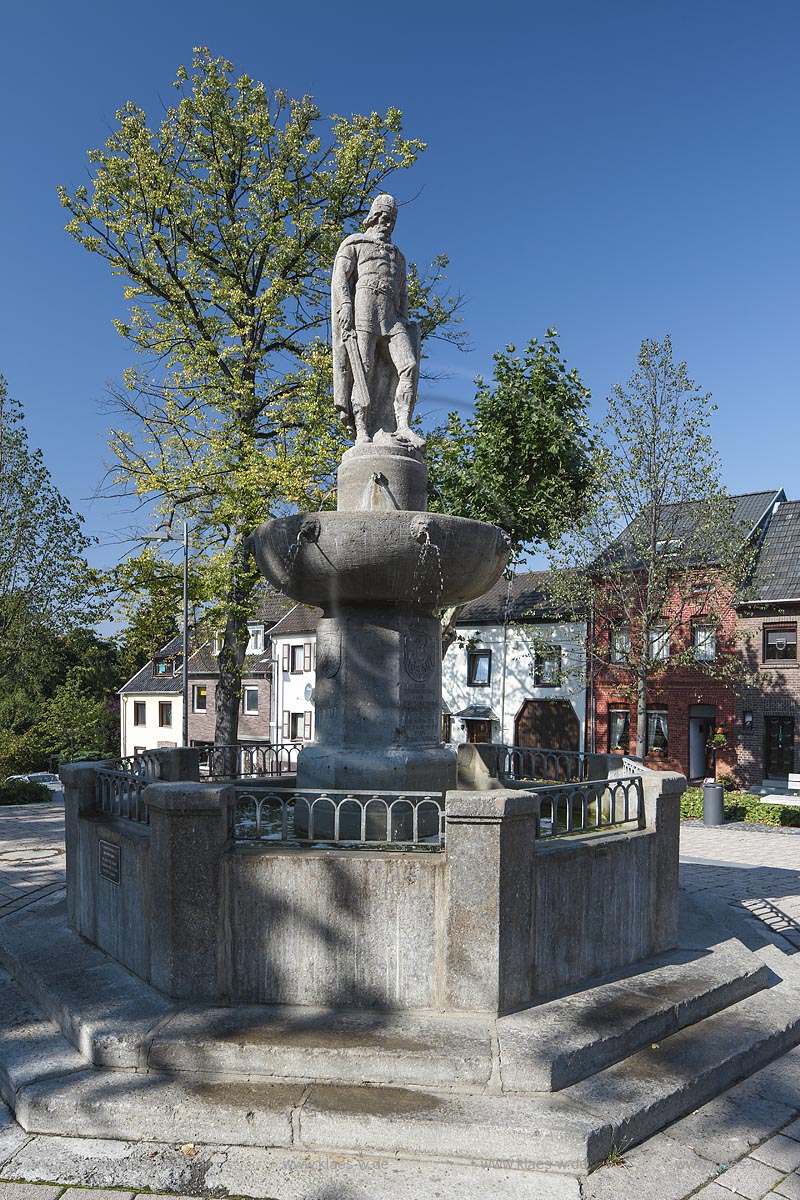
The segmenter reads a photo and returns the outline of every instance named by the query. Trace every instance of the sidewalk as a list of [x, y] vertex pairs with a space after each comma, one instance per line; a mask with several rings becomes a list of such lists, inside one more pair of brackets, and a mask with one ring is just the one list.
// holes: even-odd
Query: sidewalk
[[[257, 1197], [261, 1200], [522, 1200], [678, 1200], [695, 1195], [705, 1200], [759, 1200], [770, 1192], [784, 1200], [800, 1200], [800, 1046], [634, 1150], [620, 1149], [609, 1163], [585, 1178], [377, 1158], [371, 1161], [252, 1148], [135, 1142], [26, 1134], [0, 1102], [0, 1200], [133, 1200], [134, 1196], [168, 1195], [171, 1199], [227, 1195]], [[694, 821], [681, 827], [681, 886], [734, 929], [738, 937], [784, 979], [796, 981], [800, 1006], [800, 831], [739, 824], [707, 829]], [[0, 919], [63, 886], [63, 810], [59, 804], [0, 810]]]

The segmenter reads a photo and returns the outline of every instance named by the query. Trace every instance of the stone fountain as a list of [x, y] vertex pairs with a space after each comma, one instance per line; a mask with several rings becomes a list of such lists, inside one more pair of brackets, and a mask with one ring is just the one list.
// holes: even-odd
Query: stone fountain
[[427, 513], [427, 471], [422, 452], [425, 443], [409, 426], [416, 397], [419, 356], [417, 330], [407, 319], [405, 261], [390, 240], [397, 208], [390, 196], [378, 196], [361, 233], [344, 240], [335, 260], [332, 292], [336, 408], [356, 437], [338, 469], [338, 510], [281, 518], [262, 525], [252, 537], [252, 548], [261, 571], [277, 589], [300, 602], [321, 607], [324, 614], [317, 631], [316, 738], [298, 756], [298, 787], [443, 792], [456, 785], [456, 758], [441, 742], [441, 631], [436, 609], [477, 598], [490, 588], [505, 567], [510, 549], [507, 536], [495, 526], [454, 516]]

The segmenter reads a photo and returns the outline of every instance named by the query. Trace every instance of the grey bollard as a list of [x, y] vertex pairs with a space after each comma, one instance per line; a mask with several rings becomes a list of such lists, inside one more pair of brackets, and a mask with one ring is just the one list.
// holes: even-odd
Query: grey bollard
[[717, 826], [724, 824], [723, 785], [712, 780], [705, 780], [703, 788], [703, 821], [705, 826]]

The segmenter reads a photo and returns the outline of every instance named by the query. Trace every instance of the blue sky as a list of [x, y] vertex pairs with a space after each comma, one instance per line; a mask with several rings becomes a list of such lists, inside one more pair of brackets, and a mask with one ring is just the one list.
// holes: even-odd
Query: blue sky
[[107, 466], [105, 392], [132, 357], [110, 322], [124, 313], [120, 281], [65, 233], [55, 186], [75, 187], [86, 177], [86, 150], [104, 142], [120, 104], [132, 98], [156, 123], [179, 64], [190, 65], [192, 46], [207, 45], [242, 71], [293, 94], [311, 93], [324, 113], [402, 109], [406, 131], [430, 146], [417, 166], [397, 179], [396, 195], [405, 202], [395, 236], [408, 258], [422, 263], [445, 251], [453, 288], [463, 292], [472, 352], [433, 349], [433, 365], [450, 376], [423, 393], [420, 408], [468, 406], [476, 373], [490, 374], [492, 351], [559, 327], [563, 353], [591, 389], [598, 418], [610, 388], [632, 375], [640, 341], [671, 334], [675, 353], [719, 406], [713, 432], [731, 492], [783, 487], [796, 499], [800, 436], [798, 311], [799, 239], [800, 9], [796, 0], [625, 0], [474, 4], [411, 0], [406, 4], [219, 3], [145, 0], [126, 6], [32, 2], [4, 14], [5, 61], [2, 76], [2, 304], [0, 370], [25, 408], [31, 440], [42, 447], [52, 476], [104, 545], [96, 560], [107, 564], [124, 554], [117, 535], [145, 518], [93, 497]]

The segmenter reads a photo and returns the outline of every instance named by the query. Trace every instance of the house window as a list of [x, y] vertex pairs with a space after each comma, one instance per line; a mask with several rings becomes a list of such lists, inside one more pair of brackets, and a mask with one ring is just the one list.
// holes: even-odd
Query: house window
[[204, 685], [193, 685], [192, 692], [192, 704], [193, 712], [198, 713], [207, 713], [207, 687]]
[[752, 710], [744, 710], [742, 714], [742, 720], [743, 730], [746, 732], [752, 732], [754, 727], [754, 715]]
[[443, 714], [441, 724], [441, 740], [445, 743], [449, 743], [452, 736], [452, 718], [450, 714]]
[[172, 702], [159, 702], [159, 727], [172, 727]]
[[554, 687], [559, 686], [561, 679], [561, 646], [555, 646], [536, 653], [534, 659], [534, 685], [541, 687]]
[[797, 623], [788, 624], [764, 626], [763, 661], [781, 661], [797, 659]]
[[282, 654], [282, 668], [286, 672], [295, 674], [312, 671], [312, 642], [296, 644], [284, 644]]
[[666, 710], [647, 710], [647, 741], [646, 752], [666, 753], [668, 746], [668, 714]]
[[259, 692], [257, 686], [245, 686], [243, 690], [243, 710], [246, 715], [257, 715], [259, 710]]
[[310, 740], [312, 735], [312, 715], [311, 711], [295, 713], [283, 711], [282, 733], [284, 738], [292, 741], [305, 740]]
[[491, 679], [491, 662], [492, 652], [488, 650], [468, 651], [467, 674], [467, 684], [474, 687], [483, 686], [489, 686]]
[[630, 729], [630, 714], [628, 709], [615, 708], [617, 709], [609, 709], [609, 752], [628, 753], [629, 749]]
[[134, 726], [146, 724], [146, 702], [134, 702], [133, 707], [133, 722]]
[[264, 629], [263, 625], [248, 625], [249, 638], [246, 653], [250, 655], [263, 652], [264, 646]]
[[696, 660], [702, 662], [715, 661], [717, 652], [717, 640], [715, 627], [709, 624], [695, 624], [692, 630], [693, 646]]
[[630, 626], [618, 626], [612, 628], [610, 634], [610, 661], [613, 663], [626, 663], [629, 659], [631, 647]]
[[153, 665], [153, 676], [167, 676], [170, 672], [170, 665], [166, 659], [155, 659]]
[[663, 626], [654, 626], [648, 632], [648, 638], [649, 654], [651, 661], [667, 660], [669, 656], [669, 632], [667, 628]]

